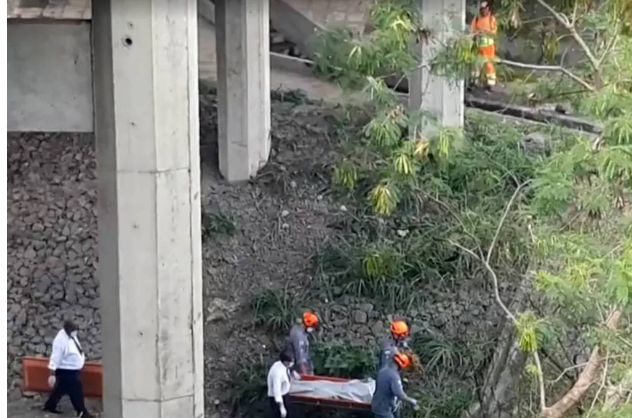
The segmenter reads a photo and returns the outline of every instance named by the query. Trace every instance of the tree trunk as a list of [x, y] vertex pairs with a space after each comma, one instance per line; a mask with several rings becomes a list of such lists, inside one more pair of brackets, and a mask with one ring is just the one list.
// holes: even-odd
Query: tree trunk
[[[596, 346], [592, 351], [586, 366], [584, 367], [577, 380], [571, 389], [563, 395], [561, 399], [551, 406], [544, 409], [540, 414], [540, 418], [563, 418], [568, 411], [578, 404], [589, 389], [599, 378], [602, 364], [604, 359], [604, 355], [600, 347]], [[610, 329], [617, 329], [621, 316], [621, 311], [615, 310], [610, 313], [606, 322], [606, 327]]]
[[[469, 408], [463, 413], [463, 418], [511, 418], [511, 405], [516, 393], [515, 389], [522, 377], [527, 356], [518, 346], [515, 339], [513, 323], [507, 319], [499, 340], [499, 345], [495, 352], [487, 373], [483, 387], [479, 391], [479, 400], [471, 404]], [[528, 293], [531, 287], [531, 276], [525, 275], [509, 308], [511, 312], [521, 311], [527, 300]]]

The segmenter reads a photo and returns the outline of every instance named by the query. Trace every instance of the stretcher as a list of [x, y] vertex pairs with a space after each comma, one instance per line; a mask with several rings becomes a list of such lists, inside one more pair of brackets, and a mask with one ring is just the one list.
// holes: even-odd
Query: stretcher
[[375, 389], [375, 383], [372, 379], [360, 380], [332, 377], [312, 375], [302, 375], [300, 381], [293, 382], [290, 390], [289, 397], [290, 403], [303, 405], [328, 407], [338, 409], [344, 409], [362, 411], [369, 411], [371, 407], [371, 398]]
[[[376, 383], [371, 379], [361, 381], [352, 379], [312, 375], [302, 375], [300, 381], [294, 382], [290, 390], [289, 399], [291, 403], [309, 406], [316, 406], [361, 411], [369, 411], [371, 407], [370, 402]], [[46, 393], [52, 390], [48, 385], [48, 378], [50, 374], [48, 367], [48, 359], [43, 357], [24, 356], [22, 360], [22, 369], [23, 375], [22, 390], [26, 392]], [[93, 362], [86, 362], [81, 374], [81, 378], [85, 397], [102, 398], [103, 394], [103, 371], [101, 363]]]

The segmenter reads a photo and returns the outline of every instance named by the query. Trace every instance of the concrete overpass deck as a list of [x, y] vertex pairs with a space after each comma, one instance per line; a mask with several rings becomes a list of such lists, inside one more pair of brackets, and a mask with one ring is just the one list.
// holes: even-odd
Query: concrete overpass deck
[[40, 19], [63, 20], [92, 20], [91, 0], [7, 0], [7, 19]]

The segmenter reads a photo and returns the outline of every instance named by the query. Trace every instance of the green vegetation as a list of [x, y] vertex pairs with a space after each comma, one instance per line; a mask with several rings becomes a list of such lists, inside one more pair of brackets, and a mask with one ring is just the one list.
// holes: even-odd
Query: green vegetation
[[235, 235], [238, 230], [238, 225], [236, 220], [232, 216], [221, 213], [210, 213], [202, 212], [202, 238], [204, 242], [208, 241], [219, 235], [224, 235], [231, 236]]
[[[448, 278], [486, 277], [500, 309], [513, 325], [517, 344], [528, 356], [525, 384], [532, 392], [513, 406], [520, 416], [562, 417], [572, 409], [615, 414], [626, 408], [623, 398], [611, 406], [616, 387], [630, 388], [630, 381], [618, 371], [632, 368], [632, 336], [628, 318], [632, 312], [632, 221], [628, 207], [632, 189], [632, 125], [628, 116], [632, 110], [632, 43], [625, 18], [632, 5], [626, 1], [571, 2], [560, 8], [538, 0], [543, 7], [548, 7], [559, 30], [581, 42], [586, 59], [572, 68], [553, 70], [565, 77], [540, 77], [544, 90], [555, 83], [556, 93], [584, 88], [571, 96], [577, 109], [603, 121], [604, 135], [597, 140], [550, 128], [545, 149], [531, 149], [523, 141], [527, 130], [480, 117], [471, 118], [463, 131], [437, 127], [431, 116], [405, 109], [385, 81], [387, 77], [405, 75], [419, 65], [409, 43], [427, 34], [406, 2], [393, 0], [376, 3], [372, 11], [374, 30], [360, 39], [340, 30], [323, 35], [317, 61], [320, 72], [349, 86], [362, 87], [368, 100], [360, 119], [352, 111], [345, 122], [348, 139], [340, 149], [340, 160], [332, 175], [341, 197], [356, 202], [358, 208], [345, 226], [351, 238], [326, 249], [314, 258], [321, 284], [404, 308], [419, 305], [416, 289]], [[470, 34], [455, 37], [433, 61], [433, 72], [461, 79], [476, 59], [473, 53]], [[428, 369], [460, 370], [465, 362], [453, 343], [437, 339], [419, 353]], [[503, 303], [499, 282], [529, 283], [529, 297], [534, 303], [513, 312]], [[557, 378], [561, 359], [572, 359], [569, 347], [591, 353], [583, 367], [563, 362], [562, 368], [580, 369], [570, 384]], [[501, 3], [502, 25], [519, 27], [520, 2], [510, 1]], [[473, 392], [454, 386], [442, 388], [446, 398]], [[549, 35], [546, 60], [554, 60], [556, 39]], [[603, 390], [588, 390], [599, 380]]]
[[[629, 417], [632, 385], [632, 216], [630, 209], [632, 186], [632, 44], [629, 21], [632, 4], [625, 0], [537, 2], [551, 10], [552, 31], [545, 36], [545, 62], [555, 63], [561, 38], [581, 39], [585, 59], [573, 66], [546, 71], [529, 65], [539, 76], [534, 101], [569, 98], [577, 110], [602, 122], [604, 134], [595, 139], [555, 127], [545, 128], [504, 123], [481, 113], [469, 114], [464, 130], [438, 127], [431, 115], [406, 109], [385, 81], [401, 78], [420, 65], [411, 44], [431, 35], [419, 24], [419, 17], [406, 1], [387, 0], [376, 3], [372, 11], [373, 30], [359, 39], [340, 29], [322, 35], [316, 61], [319, 73], [365, 93], [367, 104], [342, 111], [338, 134], [345, 139], [339, 147], [339, 160], [332, 172], [332, 186], [349, 211], [336, 226], [344, 233], [313, 257], [318, 292], [326, 292], [330, 299], [349, 295], [373, 299], [375, 306], [391, 311], [423, 310], [426, 291], [431, 288], [449, 292], [457, 281], [471, 281], [490, 290], [497, 312], [511, 327], [510, 337], [527, 361], [504, 365], [516, 374], [509, 391], [520, 396], [498, 399], [516, 417], [556, 418], [566, 416]], [[505, 341], [473, 341], [469, 336], [413, 335], [414, 349], [422, 364], [422, 376], [411, 375], [406, 389], [420, 399], [420, 411], [406, 411], [409, 417], [454, 417], [478, 402], [485, 403], [483, 381], [487, 369], [494, 364], [493, 351]], [[339, 376], [363, 377], [374, 373], [374, 351], [340, 342], [314, 345], [316, 371]], [[253, 300], [255, 321], [277, 331], [286, 330], [298, 313], [288, 293], [265, 291]], [[433, 72], [455, 79], [463, 78], [476, 59], [470, 34], [465, 33], [449, 42], [432, 63]], [[521, 30], [521, 1], [510, 0], [500, 2], [498, 15], [505, 30]], [[536, 147], [524, 139], [531, 133], [542, 134], [546, 142]], [[507, 301], [524, 289], [528, 303], [509, 305]], [[245, 379], [243, 400], [255, 392]]]
[[325, 343], [315, 345], [313, 349], [313, 360], [315, 373], [319, 375], [361, 379], [375, 376], [377, 363], [377, 355], [375, 350], [364, 346], [360, 347], [356, 347], [352, 345], [347, 341], [338, 341], [334, 343]]
[[299, 308], [295, 303], [296, 298], [286, 291], [279, 291], [279, 289], [267, 289], [255, 295], [251, 304], [253, 310], [254, 322], [257, 325], [262, 325], [267, 326], [272, 332], [288, 332], [294, 323], [295, 319], [300, 316], [300, 312]]
[[245, 412], [250, 416], [264, 416], [267, 412], [267, 403], [264, 402], [267, 396], [267, 375], [270, 365], [274, 363], [275, 359], [271, 356], [268, 357], [262, 356], [261, 357], [247, 358], [242, 362], [240, 362], [239, 367], [233, 375], [230, 383], [233, 400], [233, 409], [239, 409]]

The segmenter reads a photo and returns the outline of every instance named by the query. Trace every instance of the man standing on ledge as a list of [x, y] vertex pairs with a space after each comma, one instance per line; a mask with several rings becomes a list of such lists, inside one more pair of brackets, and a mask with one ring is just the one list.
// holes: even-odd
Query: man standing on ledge
[[491, 91], [496, 84], [496, 73], [494, 63], [496, 58], [495, 39], [497, 32], [497, 24], [495, 16], [492, 14], [490, 5], [486, 0], [480, 3], [480, 14], [471, 21], [471, 30], [474, 36], [478, 53], [478, 61], [475, 65], [475, 69], [473, 76], [475, 84], [479, 80], [480, 76], [481, 67], [484, 66], [486, 83], [486, 88]]
[[72, 321], [68, 320], [64, 322], [63, 329], [59, 331], [53, 342], [51, 354], [48, 367], [51, 373], [48, 380], [49, 386], [53, 389], [44, 407], [45, 411], [56, 414], [62, 413], [57, 408], [57, 404], [65, 394], [69, 395], [72, 404], [77, 413], [77, 417], [88, 418], [92, 417], [85, 407], [83, 391], [81, 380], [81, 371], [85, 362], [85, 355], [81, 346], [77, 338], [77, 327]]

